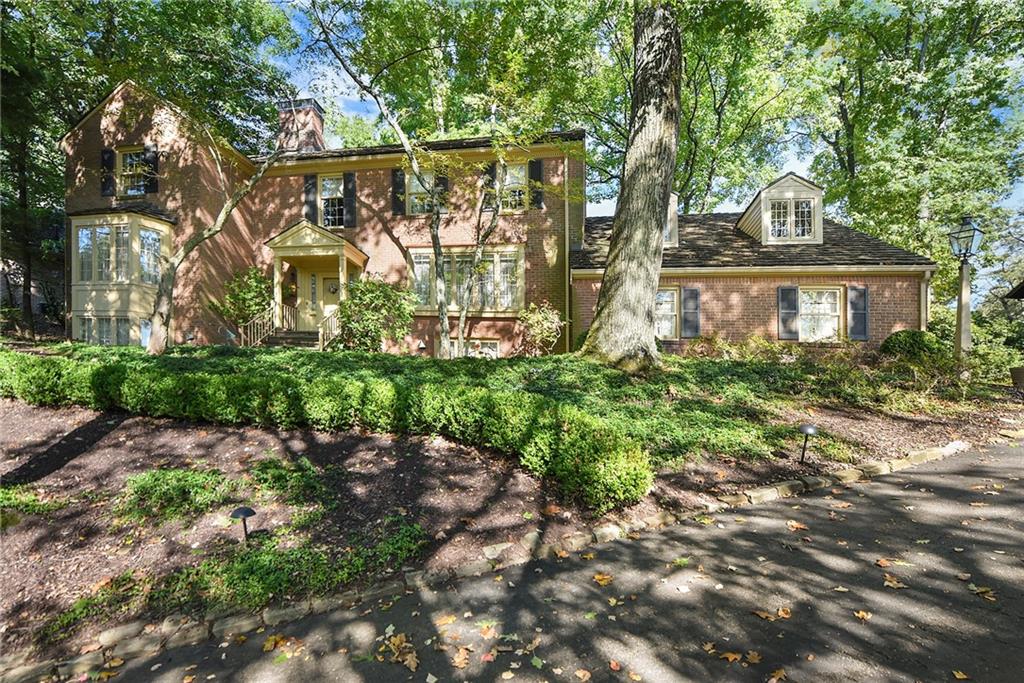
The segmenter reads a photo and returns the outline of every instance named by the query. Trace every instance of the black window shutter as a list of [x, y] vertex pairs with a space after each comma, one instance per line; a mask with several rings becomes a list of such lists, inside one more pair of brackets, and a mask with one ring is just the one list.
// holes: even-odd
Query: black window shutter
[[343, 176], [343, 203], [344, 207], [343, 214], [343, 223], [344, 227], [355, 227], [356, 223], [356, 176], [354, 172], [346, 172]]
[[867, 341], [869, 332], [868, 323], [868, 288], [851, 286], [847, 288], [848, 312], [848, 336], [850, 340]]
[[681, 336], [684, 338], [694, 338], [700, 336], [700, 289], [696, 288], [683, 288], [682, 293], [682, 331]]
[[146, 168], [146, 182], [145, 193], [149, 194], [158, 192], [158, 152], [155, 146], [151, 145], [145, 145], [144, 150], [143, 162]]
[[528, 164], [528, 172], [530, 187], [530, 208], [543, 208], [544, 195], [543, 186], [543, 159], [531, 159]]
[[496, 205], [494, 193], [494, 189], [496, 182], [496, 162], [492, 162], [488, 164], [486, 171], [486, 177], [484, 183], [484, 209], [493, 210]]
[[116, 187], [114, 171], [116, 160], [116, 152], [112, 149], [104, 148], [101, 152], [101, 196], [115, 196], [116, 192]]
[[393, 168], [392, 173], [391, 202], [393, 215], [405, 215], [405, 174], [403, 169], [399, 168]]
[[782, 340], [799, 340], [799, 288], [794, 286], [779, 286], [778, 291], [778, 338]]
[[305, 219], [315, 224], [318, 223], [318, 212], [317, 199], [318, 191], [317, 187], [318, 179], [318, 175], [313, 174], [304, 176], [303, 195], [303, 214]]
[[443, 213], [447, 211], [448, 196], [449, 188], [449, 179], [447, 176], [437, 175], [434, 180], [435, 186], [435, 190], [438, 194]]

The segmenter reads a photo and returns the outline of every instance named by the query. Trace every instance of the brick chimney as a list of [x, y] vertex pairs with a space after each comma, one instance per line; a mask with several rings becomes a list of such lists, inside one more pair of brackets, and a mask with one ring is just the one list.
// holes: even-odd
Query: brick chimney
[[279, 137], [279, 143], [285, 150], [305, 152], [314, 151], [320, 151], [324, 149], [323, 121], [324, 110], [314, 98], [306, 98], [291, 101], [285, 100], [278, 103], [280, 128]]

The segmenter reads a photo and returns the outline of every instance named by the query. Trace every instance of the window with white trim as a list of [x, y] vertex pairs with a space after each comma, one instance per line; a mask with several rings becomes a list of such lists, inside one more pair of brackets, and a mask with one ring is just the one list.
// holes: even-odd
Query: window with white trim
[[795, 199], [769, 199], [769, 217], [768, 234], [770, 240], [810, 240], [814, 238], [814, 201], [809, 198], [799, 198]]
[[670, 289], [659, 289], [656, 294], [655, 307], [655, 336], [660, 339], [678, 339], [677, 329], [678, 325], [678, 289]]
[[[463, 357], [485, 358], [494, 359], [500, 357], [500, 345], [498, 340], [478, 339], [471, 338], [466, 340], [466, 349]], [[453, 355], [458, 354], [458, 340], [454, 338], [451, 342], [451, 350]]]
[[321, 176], [320, 181], [321, 213], [321, 224], [326, 227], [344, 227], [344, 175], [336, 176]]
[[[433, 207], [429, 189], [421, 184], [414, 173], [409, 173], [407, 176], [407, 213], [414, 214], [430, 213]], [[435, 182], [434, 174], [431, 172], [422, 172], [422, 176], [427, 183], [432, 186]]]
[[[521, 289], [522, 251], [485, 249], [476, 270], [472, 266], [472, 254], [464, 251], [444, 254], [445, 283], [450, 307], [458, 307], [467, 288], [471, 288], [470, 308], [474, 310], [503, 311], [517, 310], [521, 305]], [[419, 307], [427, 307], [436, 302], [432, 255], [429, 251], [412, 254], [413, 263], [410, 286], [416, 294]]]
[[110, 345], [113, 343], [111, 318], [96, 318], [97, 343], [104, 345]]
[[117, 180], [118, 195], [123, 196], [138, 196], [145, 195], [148, 176], [148, 167], [145, 160], [145, 150], [141, 147], [118, 150], [117, 155], [117, 163], [118, 167]]
[[159, 259], [161, 251], [161, 235], [158, 231], [144, 228], [139, 230], [140, 244], [139, 258], [140, 266], [140, 274], [142, 282], [150, 284], [158, 284], [160, 275], [160, 266]]
[[78, 262], [78, 280], [83, 282], [94, 281], [106, 282], [115, 281], [128, 281], [130, 275], [127, 261], [130, 250], [130, 228], [126, 226], [101, 226], [77, 227], [76, 234], [76, 247]]
[[114, 276], [117, 281], [128, 281], [130, 276], [131, 231], [129, 226], [117, 226], [115, 230], [114, 253]]
[[799, 342], [834, 342], [839, 341], [841, 332], [841, 288], [801, 288], [799, 294]]
[[518, 211], [527, 209], [529, 196], [528, 173], [528, 167], [526, 163], [516, 164], [507, 164], [502, 200], [502, 209], [506, 211]]
[[680, 336], [683, 338], [695, 338], [700, 336], [700, 288], [682, 287]]

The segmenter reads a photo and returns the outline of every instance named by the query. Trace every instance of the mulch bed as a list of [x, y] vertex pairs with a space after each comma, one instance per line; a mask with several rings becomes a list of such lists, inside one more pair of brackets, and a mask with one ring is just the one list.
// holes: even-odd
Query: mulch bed
[[[271, 455], [287, 458], [306, 457], [319, 466], [334, 466], [344, 474], [335, 480], [341, 502], [313, 532], [314, 540], [342, 544], [355, 533], [394, 513], [421, 523], [431, 541], [423, 556], [423, 569], [450, 568], [481, 557], [485, 545], [516, 541], [535, 528], [549, 544], [596, 523], [587, 513], [558, 501], [554, 492], [501, 456], [432, 437], [397, 437], [351, 433], [332, 434], [195, 424], [73, 408], [49, 409], [0, 398], [0, 478], [5, 484], [24, 483], [44, 496], [70, 497], [71, 505], [46, 515], [25, 515], [1, 534], [5, 573], [0, 592], [0, 651], [29, 647], [35, 629], [104, 582], [126, 571], [160, 574], [195, 562], [202, 549], [238, 541], [238, 529], [224, 525], [227, 508], [192, 520], [171, 522], [140, 532], [116, 523], [111, 507], [127, 476], [159, 466], [182, 467], [201, 464], [240, 478], [254, 459]], [[798, 463], [799, 444], [776, 459], [751, 462], [713, 457], [660, 473], [651, 497], [608, 518], [619, 522], [646, 517], [660, 508], [694, 509], [720, 495], [756, 485], [851, 466], [818, 459], [811, 449], [806, 464]], [[901, 418], [875, 413], [817, 410], [812, 419], [822, 427], [862, 443], [869, 459], [895, 457], [912, 448], [943, 444], [954, 438], [986, 442], [1001, 425], [999, 414], [976, 413], [972, 419]], [[293, 509], [281, 502], [260, 506], [250, 528], [267, 529], [289, 522]], [[96, 633], [96, 625], [63, 644], [72, 651]], [[527, 556], [517, 544], [504, 557]]]

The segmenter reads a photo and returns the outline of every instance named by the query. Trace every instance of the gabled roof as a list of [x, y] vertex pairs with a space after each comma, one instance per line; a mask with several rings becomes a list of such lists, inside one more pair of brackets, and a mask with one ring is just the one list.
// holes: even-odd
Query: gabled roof
[[[290, 251], [288, 250], [320, 247], [341, 248], [351, 255], [357, 256], [357, 260], [364, 266], [369, 257], [366, 253], [341, 235], [303, 218], [266, 240], [264, 244], [273, 250]], [[297, 242], [293, 239], [298, 237], [306, 232], [308, 238]]]
[[[711, 267], [734, 268], [841, 266], [902, 266], [925, 267], [936, 265], [926, 258], [892, 245], [882, 240], [827, 219], [823, 220], [823, 244], [771, 244], [767, 245], [734, 228], [741, 213], [680, 214], [678, 246], [666, 246], [663, 251], [662, 268], [702, 268]], [[571, 252], [571, 268], [584, 270], [605, 268], [613, 219], [608, 216], [586, 218], [583, 246]]]
[[824, 192], [824, 188], [803, 176], [794, 172], [790, 171], [776, 178], [759, 190], [741, 213], [737, 214], [737, 223], [758, 201], [762, 193], [770, 189], [785, 180], [791, 178], [818, 192]]

